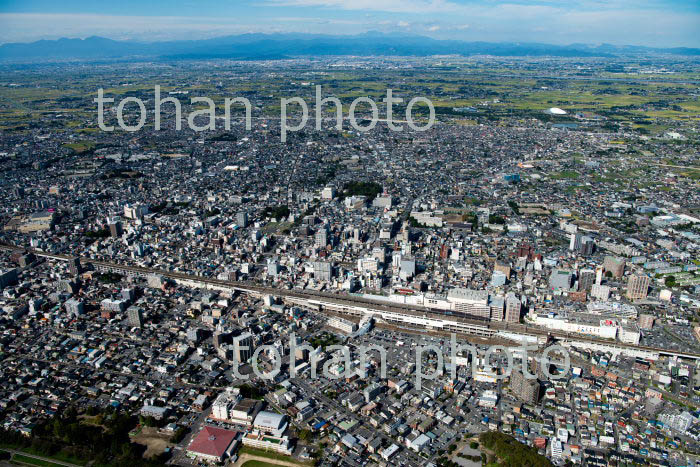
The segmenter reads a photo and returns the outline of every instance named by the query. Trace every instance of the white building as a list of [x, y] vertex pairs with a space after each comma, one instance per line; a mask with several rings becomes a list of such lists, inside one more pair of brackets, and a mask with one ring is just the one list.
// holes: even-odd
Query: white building
[[489, 408], [495, 407], [498, 401], [498, 396], [496, 392], [491, 390], [485, 390], [481, 395], [479, 399], [479, 406]]
[[617, 322], [610, 320], [606, 320], [599, 317], [578, 313], [567, 316], [563, 316], [552, 313], [535, 315], [535, 324], [549, 329], [567, 332], [584, 334], [602, 338], [613, 339], [617, 338]]
[[254, 429], [279, 437], [283, 435], [288, 425], [287, 419], [286, 415], [283, 415], [267, 411], [261, 411], [255, 418], [253, 423]]
[[590, 294], [592, 298], [604, 301], [608, 300], [610, 296], [610, 287], [606, 285], [595, 284], [591, 286], [591, 290]]
[[330, 317], [327, 322], [328, 326], [338, 329], [345, 333], [350, 334], [354, 333], [358, 328], [357, 324], [345, 319], [337, 317]]

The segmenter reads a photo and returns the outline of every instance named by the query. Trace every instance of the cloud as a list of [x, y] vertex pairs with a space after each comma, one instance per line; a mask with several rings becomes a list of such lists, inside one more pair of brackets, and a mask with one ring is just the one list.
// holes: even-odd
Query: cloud
[[347, 30], [357, 33], [364, 32], [367, 22], [359, 19], [340, 19], [317, 17], [279, 17], [257, 18], [248, 23], [238, 18], [234, 19], [222, 17], [148, 16], [135, 16], [84, 14], [0, 13], [0, 43], [32, 41], [40, 39], [55, 39], [65, 37], [86, 37], [96, 35], [118, 40], [134, 40], [149, 41], [214, 38], [226, 35], [259, 32], [265, 33], [288, 32], [299, 32], [299, 24], [314, 25], [314, 32], [323, 33], [342, 33]]
[[249, 32], [249, 27], [220, 18], [165, 16], [154, 17], [150, 16], [130, 16], [85, 14], [1, 13], [0, 18], [0, 42], [37, 40], [41, 38], [48, 39], [64, 37], [86, 37], [92, 35], [99, 35], [117, 39], [133, 39], [154, 40], [184, 38], [186, 34], [195, 34], [201, 38], [215, 37], [224, 34], [232, 34]]
[[316, 6], [312, 13], [305, 9], [261, 7], [241, 13], [216, 16], [203, 8], [201, 16], [129, 16], [88, 14], [0, 13], [0, 42], [19, 42], [66, 37], [84, 37], [96, 35], [117, 39], [132, 39], [144, 41], [209, 38], [226, 35], [247, 33], [306, 32], [322, 34], [357, 34], [372, 30], [388, 33], [411, 31], [440, 39], [500, 42], [541, 42], [558, 44], [589, 43], [637, 44], [663, 47], [678, 46], [699, 47], [697, 27], [700, 22], [700, 13], [681, 8], [657, 8], [659, 0], [641, 0], [637, 8], [632, 0], [614, 0], [605, 4], [600, 0], [572, 0], [572, 4], [545, 0], [534, 3], [525, 0], [475, 0], [469, 3], [456, 3], [462, 0], [251, 0], [281, 5]]
[[319, 7], [332, 9], [351, 10], [367, 10], [396, 13], [414, 13], [418, 14], [447, 12], [460, 10], [462, 6], [446, 0], [270, 0], [266, 3], [273, 5], [291, 7]]

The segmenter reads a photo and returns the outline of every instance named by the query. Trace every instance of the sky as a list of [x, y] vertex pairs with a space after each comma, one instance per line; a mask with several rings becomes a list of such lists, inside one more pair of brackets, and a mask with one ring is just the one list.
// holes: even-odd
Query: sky
[[369, 30], [392, 34], [422, 35], [440, 39], [497, 42], [534, 42], [554, 44], [586, 43], [591, 44], [642, 45], [658, 47], [700, 47], [700, 0], [512, 0], [508, 1], [486, 0], [203, 0], [120, 0], [114, 1], [86, 0], [0, 0], [0, 43], [23, 42], [64, 37], [81, 38], [95, 35], [120, 40], [152, 41], [207, 38], [246, 33], [305, 32], [327, 34], [360, 34]]

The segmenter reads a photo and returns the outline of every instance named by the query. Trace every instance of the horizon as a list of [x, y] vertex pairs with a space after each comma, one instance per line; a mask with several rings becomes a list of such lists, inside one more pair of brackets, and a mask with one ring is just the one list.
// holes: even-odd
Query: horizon
[[688, 46], [675, 46], [663, 47], [649, 46], [633, 43], [625, 43], [615, 44], [607, 42], [581, 42], [561, 43], [529, 41], [495, 41], [448, 39], [439, 39], [423, 34], [411, 34], [398, 32], [390, 33], [370, 30], [364, 32], [356, 33], [350, 32], [346, 33], [340, 32], [333, 34], [329, 33], [283, 32], [246, 32], [238, 34], [225, 34], [209, 37], [186, 39], [131, 39], [117, 38], [100, 35], [87, 35], [70, 37], [66, 36], [49, 39], [40, 39], [22, 42], [0, 42], [0, 46], [9, 44], [22, 45], [32, 44], [44, 41], [50, 42], [63, 41], [87, 41], [93, 39], [99, 39], [117, 42], [140, 44], [153, 44], [184, 41], [195, 41], [218, 40], [228, 38], [237, 38], [247, 36], [262, 36], [275, 37], [293, 35], [313, 37], [334, 38], [340, 37], [357, 38], [377, 36], [392, 38], [423, 38], [440, 41], [451, 41], [467, 43], [503, 44], [526, 45], [543, 45], [557, 47], [573, 47], [577, 46], [598, 47], [608, 46], [619, 47], [644, 47], [652, 49], [700, 49], [700, 45], [696, 47]]
[[374, 0], [255, 0], [225, 5], [209, 0], [197, 3], [187, 1], [142, 3], [130, 0], [108, 5], [99, 5], [83, 0], [71, 0], [58, 5], [46, 0], [10, 1], [0, 4], [0, 44], [98, 36], [118, 41], [153, 42], [208, 39], [246, 34], [286, 34], [291, 33], [354, 36], [373, 32], [403, 36], [423, 36], [438, 40], [501, 43], [535, 43], [565, 46], [575, 44], [624, 46], [629, 45], [659, 48], [700, 47], [697, 31], [700, 20], [700, 4], [687, 0], [645, 0], [641, 3], [624, 0], [605, 3], [594, 0], [582, 0], [563, 5], [550, 0], [495, 2], [488, 0]]

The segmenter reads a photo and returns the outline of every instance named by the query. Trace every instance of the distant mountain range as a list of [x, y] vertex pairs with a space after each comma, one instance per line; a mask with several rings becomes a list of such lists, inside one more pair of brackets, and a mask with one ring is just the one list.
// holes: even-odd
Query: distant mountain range
[[234, 59], [278, 59], [302, 56], [350, 55], [357, 56], [402, 56], [461, 55], [590, 57], [608, 57], [654, 53], [699, 56], [700, 48], [654, 48], [639, 46], [628, 46], [573, 44], [564, 46], [539, 43], [506, 43], [468, 42], [452, 40], [439, 40], [421, 36], [390, 35], [371, 32], [359, 35], [347, 36], [304, 34], [247, 34], [209, 39], [155, 42], [119, 41], [94, 36], [83, 39], [42, 40], [30, 43], [8, 43], [0, 46], [0, 62], [22, 63], [81, 61], [128, 60], [150, 59], [155, 60], [209, 59], [219, 58]]

